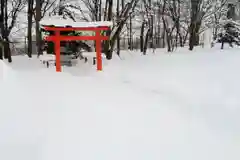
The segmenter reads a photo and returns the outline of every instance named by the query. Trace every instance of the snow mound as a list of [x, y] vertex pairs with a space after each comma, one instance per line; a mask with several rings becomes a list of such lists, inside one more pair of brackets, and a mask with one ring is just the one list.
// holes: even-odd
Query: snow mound
[[3, 72], [6, 73], [9, 71], [11, 71], [9, 72], [13, 71], [10, 66], [7, 65], [4, 61], [0, 60], [0, 67], [2, 74]]
[[7, 73], [11, 72], [11, 68], [7, 65], [5, 63], [5, 61], [4, 63], [1, 59], [0, 62], [0, 77], [2, 81], [5, 77], [6, 79], [6, 73]]
[[0, 77], [2, 82], [4, 82], [4, 84], [10, 83], [15, 81], [14, 79], [18, 73], [11, 68], [11, 66], [10, 66], [3, 61], [0, 61]]
[[[34, 70], [40, 65], [25, 63], [22, 58], [18, 63], [24, 66], [20, 70], [16, 59], [11, 67], [17, 69], [9, 72], [10, 78], [4, 85], [6, 91], [1, 95], [0, 116], [0, 159], [9, 160], [51, 160], [55, 159], [62, 160], [77, 160], [81, 159], [88, 160], [168, 160], [239, 160], [239, 151], [240, 146], [239, 139], [240, 128], [238, 123], [240, 110], [238, 100], [240, 93], [238, 71], [240, 67], [238, 50], [225, 53], [176, 54], [135, 58], [117, 63], [111, 63], [102, 73], [83, 77], [72, 76], [67, 73], [55, 73], [46, 68], [46, 72]], [[22, 72], [27, 68], [28, 72]], [[32, 60], [28, 62], [39, 62]], [[77, 72], [82, 68], [78, 67]]]
[[0, 59], [0, 76], [2, 79], [3, 75], [3, 69], [4, 65], [2, 61]]
[[[71, 159], [75, 160], [79, 159], [92, 160], [110, 160], [114, 159], [143, 160], [149, 159], [154, 160], [160, 159], [169, 160], [176, 160], [176, 157], [189, 160], [194, 158], [198, 155], [202, 159], [210, 160], [214, 158], [218, 159], [221, 157], [215, 156], [216, 152], [212, 151], [211, 156], [208, 151], [215, 146], [220, 146], [214, 150], [224, 152], [223, 141], [219, 142], [213, 133], [209, 132], [206, 126], [196, 120], [192, 120], [176, 110], [168, 109], [174, 107], [163, 101], [156, 101], [146, 94], [134, 90], [119, 83], [112, 83], [98, 79], [96, 80], [91, 78], [81, 79], [64, 76], [56, 76], [44, 74], [39, 75], [26, 73], [15, 77], [15, 82], [6, 86], [8, 89], [2, 102], [0, 109], [0, 159], [11, 160], [19, 159], [20, 160], [49, 160], [53, 159], [66, 160]], [[196, 148], [192, 148], [192, 143], [197, 144]], [[207, 155], [212, 158], [207, 159]]]

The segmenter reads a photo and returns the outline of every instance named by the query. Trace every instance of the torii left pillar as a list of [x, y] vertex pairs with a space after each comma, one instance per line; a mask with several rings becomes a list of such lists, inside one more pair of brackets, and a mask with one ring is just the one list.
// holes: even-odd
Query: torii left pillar
[[102, 71], [102, 61], [101, 46], [101, 34], [99, 30], [96, 30], [95, 33], [96, 39], [95, 43], [96, 41], [96, 51], [97, 65], [97, 69], [98, 71]]
[[[61, 65], [60, 50], [60, 40], [56, 38], [54, 42], [55, 51], [56, 57], [56, 62], [55, 60], [56, 64], [56, 70], [57, 72], [61, 72], [62, 70], [61, 69]], [[60, 37], [60, 31], [55, 31], [55, 35], [56, 37]]]

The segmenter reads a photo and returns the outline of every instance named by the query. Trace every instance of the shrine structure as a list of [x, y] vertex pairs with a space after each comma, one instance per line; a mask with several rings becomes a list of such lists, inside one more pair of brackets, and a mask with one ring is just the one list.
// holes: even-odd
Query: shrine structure
[[[112, 26], [112, 22], [107, 21], [91, 22], [74, 22], [70, 20], [66, 20], [61, 18], [62, 17], [51, 17], [40, 22], [41, 26], [47, 31], [53, 31], [55, 35], [52, 35], [45, 37], [45, 40], [54, 42], [54, 48], [56, 65], [56, 69], [57, 73], [62, 71], [61, 67], [60, 50], [60, 42], [63, 41], [92, 40], [96, 42], [96, 52], [97, 70], [100, 71], [102, 70], [102, 55], [101, 51], [102, 51], [101, 47], [101, 43], [103, 40], [107, 40], [110, 38], [109, 37], [101, 35], [101, 32], [104, 31], [110, 30], [110, 26]], [[60, 31], [61, 33], [63, 31], [91, 31], [95, 32], [95, 36], [66, 36], [60, 35]]]

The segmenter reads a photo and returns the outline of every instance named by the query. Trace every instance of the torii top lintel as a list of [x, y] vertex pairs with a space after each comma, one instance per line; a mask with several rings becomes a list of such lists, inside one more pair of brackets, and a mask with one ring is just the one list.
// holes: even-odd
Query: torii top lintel
[[44, 29], [50, 31], [99, 31], [106, 30], [110, 30], [110, 27], [106, 26], [90, 27], [73, 27], [69, 26], [65, 27], [60, 27], [56, 26], [58, 27], [53, 26], [55, 27], [49, 26], [44, 26]]
[[78, 30], [87, 31], [94, 31], [109, 30], [113, 23], [109, 21], [104, 21], [86, 22], [74, 22], [73, 20], [67, 19], [63, 19], [62, 17], [56, 16], [52, 16], [54, 17], [47, 17], [41, 20], [40, 23], [42, 27], [50, 31], [74, 31]]

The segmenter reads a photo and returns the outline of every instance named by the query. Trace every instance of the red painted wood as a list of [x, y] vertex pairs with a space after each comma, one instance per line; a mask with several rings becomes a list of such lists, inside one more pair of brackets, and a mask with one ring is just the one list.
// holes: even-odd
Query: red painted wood
[[98, 71], [102, 71], [102, 60], [101, 45], [101, 38], [100, 31], [95, 31], [95, 35], [97, 39], [96, 42], [96, 51], [97, 65], [97, 69]]
[[68, 27], [70, 28], [66, 27], [49, 27], [45, 26], [44, 29], [48, 31], [98, 31], [96, 30], [100, 31], [105, 30], [109, 30], [110, 28], [106, 26], [96, 27]]
[[[63, 41], [85, 40], [95, 40], [96, 42], [96, 48], [97, 66], [97, 70], [99, 71], [103, 70], [102, 69], [101, 42], [103, 40], [107, 40], [110, 38], [107, 36], [101, 36], [101, 35], [100, 31], [107, 30], [111, 29], [110, 28], [106, 26], [103, 26], [99, 27], [73, 27], [69, 28], [61, 27], [44, 27], [45, 30], [50, 31], [55, 31], [55, 35], [53, 36], [49, 36], [44, 39], [47, 41], [53, 41], [55, 45], [56, 64], [56, 70], [57, 72], [61, 72], [61, 68], [60, 49], [60, 42]], [[62, 36], [60, 35], [60, 31], [78, 31], [76, 30], [85, 31], [95, 31], [95, 36]]]
[[92, 36], [57, 36], [59, 37], [53, 36], [49, 36], [44, 39], [47, 41], [55, 41], [56, 39], [60, 41], [66, 41], [81, 40], [98, 40], [100, 38], [102, 40], [107, 40], [110, 38], [106, 36], [98, 36], [100, 37]]
[[59, 35], [60, 37], [60, 32], [59, 31], [55, 31], [55, 38], [56, 38], [54, 42], [55, 49], [56, 63], [56, 70], [57, 72], [61, 72], [61, 65], [60, 60], [61, 62], [60, 55], [60, 41], [58, 39]]

